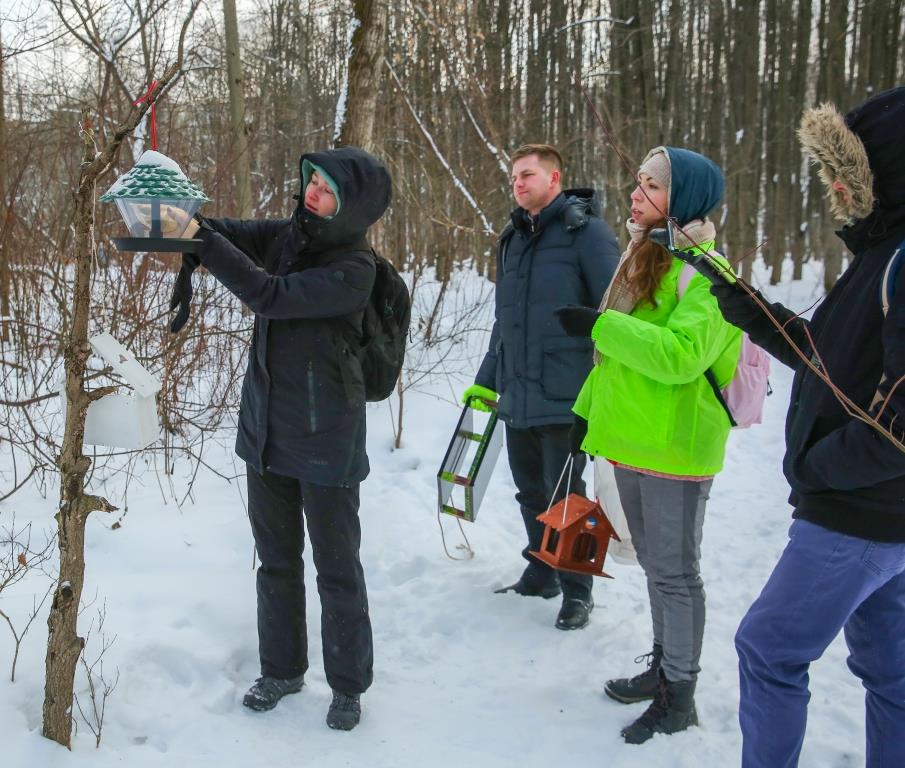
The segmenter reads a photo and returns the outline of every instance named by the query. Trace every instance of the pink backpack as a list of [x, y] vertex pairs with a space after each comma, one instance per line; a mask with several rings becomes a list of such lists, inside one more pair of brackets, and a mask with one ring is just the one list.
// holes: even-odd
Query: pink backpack
[[[771, 391], [768, 379], [770, 368], [769, 355], [761, 348], [752, 342], [744, 332], [735, 375], [725, 387], [719, 388], [712, 370], [708, 369], [704, 374], [727, 413], [734, 428], [746, 428], [762, 422], [763, 405], [766, 397]], [[680, 272], [677, 283], [677, 293], [680, 300], [683, 296], [692, 278], [696, 272], [692, 266], [684, 264]]]

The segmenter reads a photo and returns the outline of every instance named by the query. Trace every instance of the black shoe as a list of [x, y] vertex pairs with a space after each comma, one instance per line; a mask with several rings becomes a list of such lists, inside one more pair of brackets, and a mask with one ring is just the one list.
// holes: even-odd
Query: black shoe
[[676, 682], [668, 681], [661, 670], [657, 695], [653, 702], [639, 718], [620, 732], [626, 743], [631, 744], [642, 744], [651, 738], [655, 733], [673, 734], [699, 724], [694, 701], [695, 681], [682, 681]]
[[265, 676], [259, 677], [245, 695], [243, 699], [244, 706], [257, 711], [266, 711], [272, 709], [284, 695], [299, 692], [303, 685], [303, 675], [286, 679]]
[[331, 729], [346, 730], [351, 730], [357, 726], [361, 717], [360, 694], [345, 694], [333, 690], [333, 698], [326, 717], [326, 723]]
[[578, 598], [568, 598], [564, 600], [556, 620], [555, 627], [562, 630], [571, 630], [582, 629], [588, 625], [590, 614], [594, 607], [593, 597], [586, 600]]
[[523, 575], [518, 581], [511, 585], [493, 591], [498, 594], [503, 594], [511, 591], [524, 596], [538, 596], [546, 599], [550, 599], [561, 594], [561, 589], [558, 578], [555, 577], [543, 583], [538, 583], [528, 580]]
[[654, 644], [652, 651], [636, 658], [634, 663], [641, 663], [647, 659], [649, 667], [643, 672], [633, 677], [608, 680], [605, 684], [604, 692], [611, 698], [623, 703], [629, 704], [654, 699], [659, 687], [659, 677], [658, 673], [661, 665], [663, 652], [660, 645]]

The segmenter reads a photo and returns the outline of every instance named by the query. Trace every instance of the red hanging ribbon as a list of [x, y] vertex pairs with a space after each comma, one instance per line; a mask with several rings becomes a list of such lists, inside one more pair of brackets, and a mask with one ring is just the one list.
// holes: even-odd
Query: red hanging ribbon
[[152, 150], [157, 151], [157, 140], [156, 119], [155, 102], [152, 95], [157, 85], [157, 81], [153, 80], [146, 94], [133, 103], [136, 106], [145, 102], [150, 103], [151, 144]]

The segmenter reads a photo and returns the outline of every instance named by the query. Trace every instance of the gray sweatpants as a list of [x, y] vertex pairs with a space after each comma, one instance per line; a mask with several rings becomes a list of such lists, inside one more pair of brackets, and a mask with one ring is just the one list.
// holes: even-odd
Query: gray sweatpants
[[654, 642], [663, 648], [662, 666], [667, 679], [675, 682], [696, 679], [699, 669], [705, 618], [705, 596], [699, 568], [700, 551], [705, 507], [713, 481], [686, 481], [661, 478], [617, 467], [615, 477], [620, 499], [639, 561], [646, 575], [651, 609]]

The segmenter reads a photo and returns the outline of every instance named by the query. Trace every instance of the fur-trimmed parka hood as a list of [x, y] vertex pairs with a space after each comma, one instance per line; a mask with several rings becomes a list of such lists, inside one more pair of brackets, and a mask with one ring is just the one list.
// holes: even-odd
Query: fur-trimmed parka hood
[[[850, 224], [877, 215], [883, 217], [905, 206], [905, 86], [879, 93], [843, 116], [832, 104], [826, 103], [804, 112], [798, 134], [804, 150], [818, 166], [818, 173], [827, 190], [833, 217]], [[832, 182], [839, 180], [851, 190], [851, 199], [847, 200], [839, 193], [832, 191]]]

